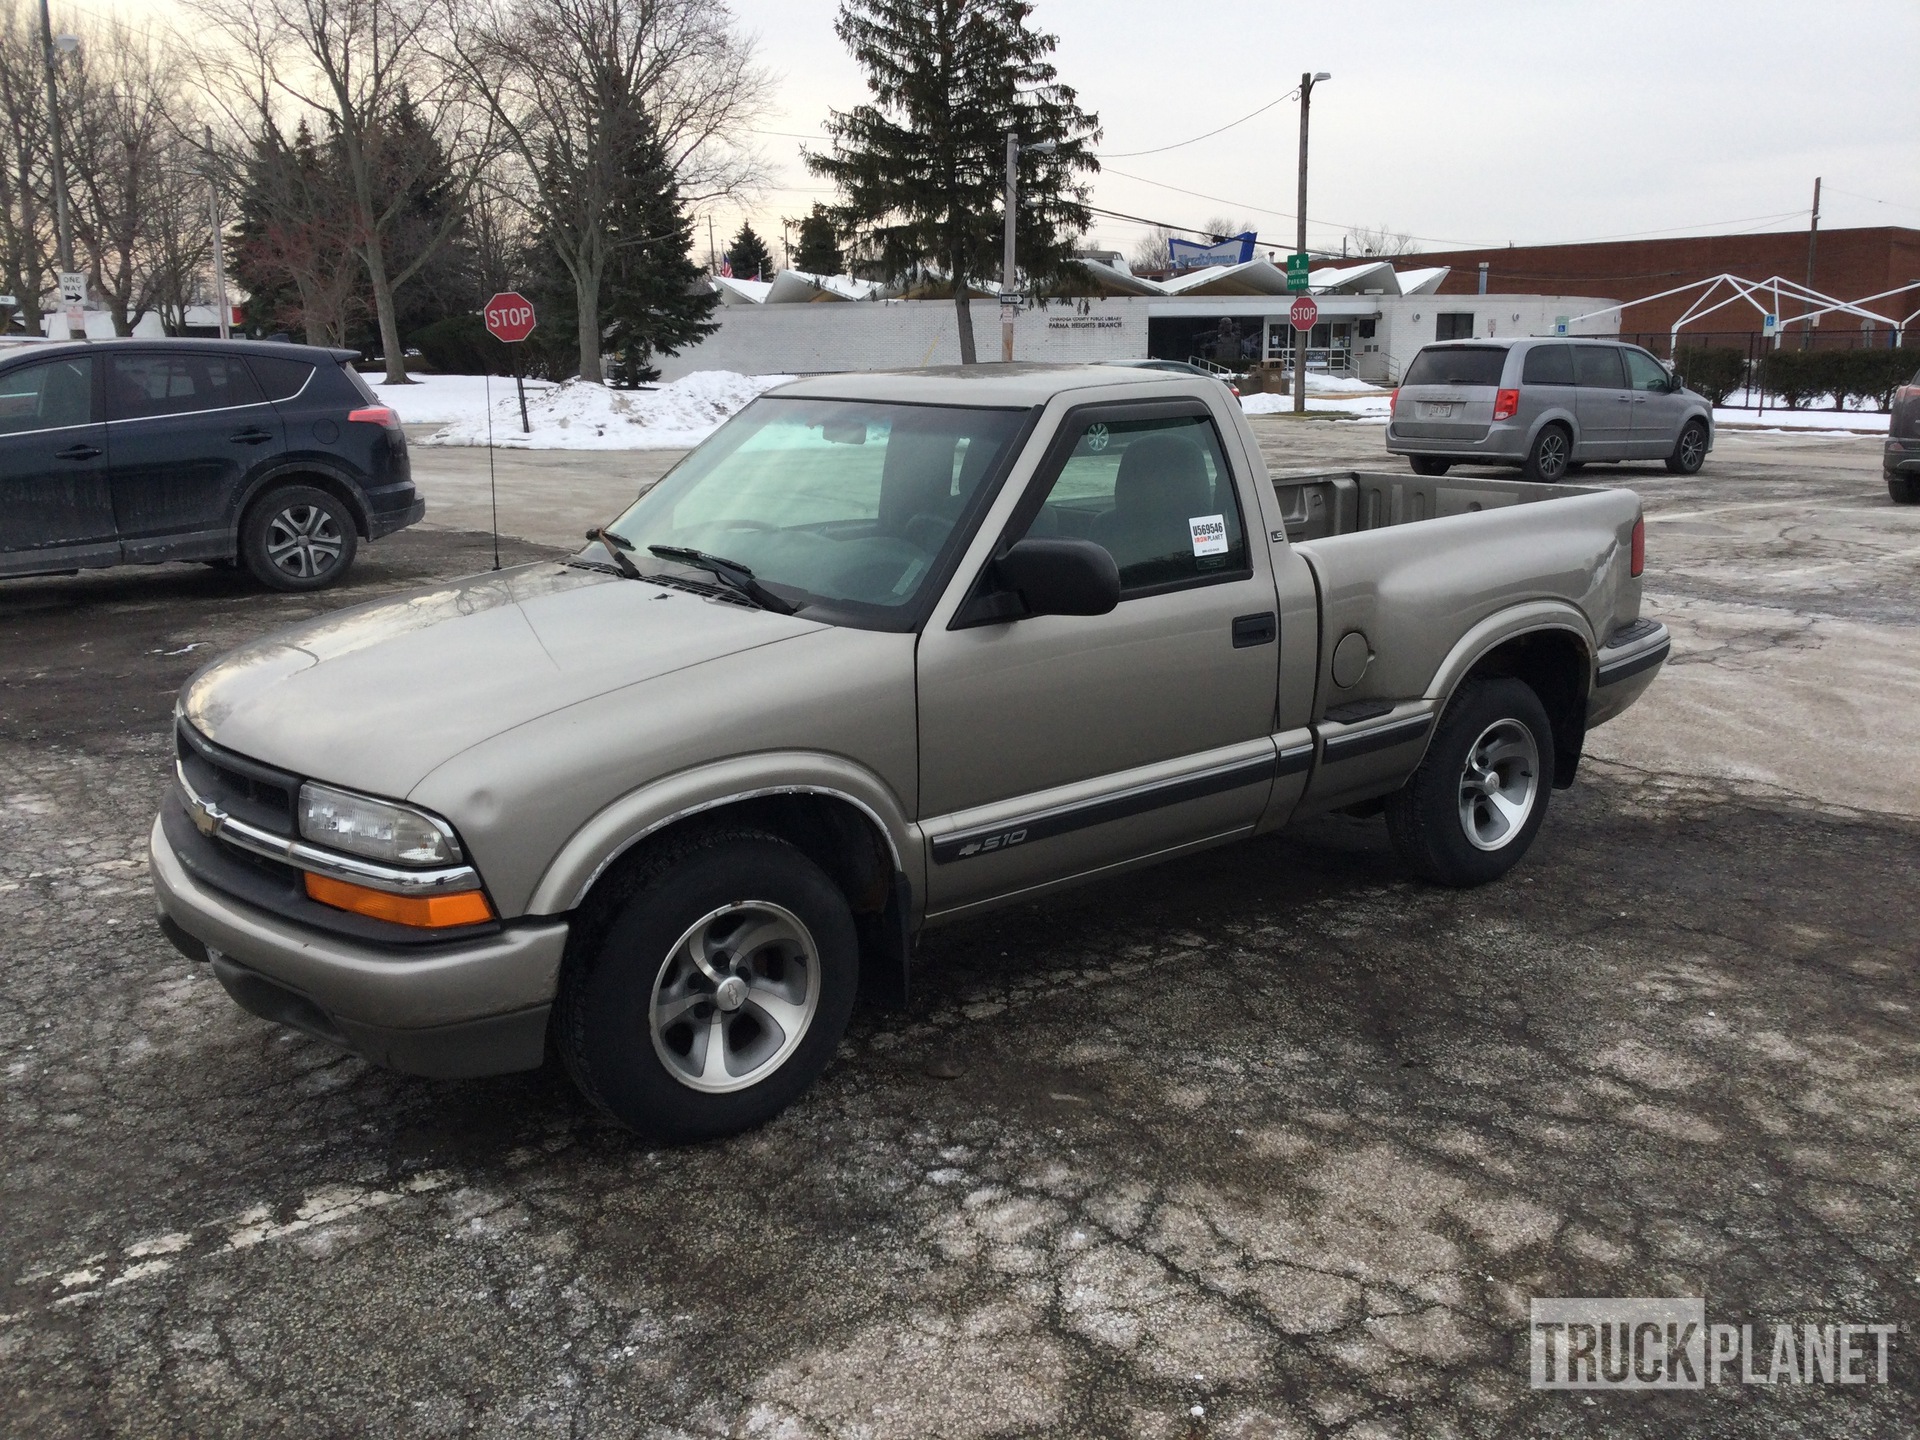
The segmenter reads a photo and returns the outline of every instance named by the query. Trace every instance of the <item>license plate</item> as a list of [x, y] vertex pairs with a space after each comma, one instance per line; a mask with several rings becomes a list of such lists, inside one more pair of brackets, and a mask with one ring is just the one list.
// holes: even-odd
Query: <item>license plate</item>
[[1454, 402], [1423, 402], [1420, 408], [1421, 418], [1449, 418], [1454, 414], [1456, 407]]

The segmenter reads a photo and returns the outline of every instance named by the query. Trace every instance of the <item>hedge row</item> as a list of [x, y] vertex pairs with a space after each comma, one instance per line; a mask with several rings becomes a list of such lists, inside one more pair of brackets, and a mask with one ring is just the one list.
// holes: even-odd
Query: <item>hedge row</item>
[[[1908, 347], [1899, 349], [1865, 348], [1837, 350], [1768, 349], [1761, 354], [1756, 381], [1790, 408], [1801, 408], [1824, 396], [1832, 396], [1838, 404], [1850, 409], [1870, 401], [1883, 410], [1891, 408], [1893, 392], [1913, 380], [1920, 365], [1920, 349]], [[1681, 348], [1676, 354], [1676, 369], [1688, 385], [1718, 405], [1749, 380], [1747, 354], [1727, 347]]]

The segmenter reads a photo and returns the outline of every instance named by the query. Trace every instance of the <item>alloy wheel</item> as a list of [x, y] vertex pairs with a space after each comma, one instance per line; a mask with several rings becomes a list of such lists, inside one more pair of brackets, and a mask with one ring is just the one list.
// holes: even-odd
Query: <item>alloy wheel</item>
[[1502, 849], [1522, 832], [1537, 800], [1539, 784], [1539, 750], [1531, 731], [1517, 720], [1502, 719], [1488, 726], [1469, 749], [1459, 784], [1459, 814], [1465, 836], [1474, 847], [1485, 852]]
[[677, 940], [656, 978], [649, 1006], [649, 1030], [656, 1053], [672, 1078], [692, 1089], [712, 1094], [739, 1090], [765, 1080], [793, 1054], [811, 1025], [820, 1000], [821, 964], [817, 946], [806, 925], [789, 910], [766, 900], [732, 902], [700, 918]]
[[303, 580], [317, 578], [339, 562], [345, 542], [335, 516], [323, 506], [301, 503], [285, 507], [269, 520], [266, 530], [266, 550], [272, 564], [289, 575]]

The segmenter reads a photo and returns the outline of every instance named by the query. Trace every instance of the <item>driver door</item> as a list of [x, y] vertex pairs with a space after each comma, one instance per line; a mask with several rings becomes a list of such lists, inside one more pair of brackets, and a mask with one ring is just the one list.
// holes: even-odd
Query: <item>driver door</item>
[[[1274, 585], [1256, 514], [1248, 517], [1215, 420], [1201, 400], [1084, 407], [1070, 413], [1001, 539], [1074, 535], [1106, 546], [1121, 569], [1121, 600], [1102, 616], [1039, 616], [972, 624], [936, 611], [918, 650], [922, 816], [929, 844], [928, 913], [956, 910], [1125, 861], [1252, 829], [1267, 803], [1275, 768], [1272, 740], [1279, 652]], [[962, 573], [956, 587], [987, 584]]]

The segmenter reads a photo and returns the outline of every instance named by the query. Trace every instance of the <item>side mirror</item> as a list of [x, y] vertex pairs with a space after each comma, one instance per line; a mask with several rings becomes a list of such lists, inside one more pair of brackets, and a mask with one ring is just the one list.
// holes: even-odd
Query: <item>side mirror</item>
[[1092, 541], [1074, 538], [1030, 538], [1019, 541], [994, 563], [999, 584], [1019, 594], [1029, 615], [1097, 615], [1109, 613], [1118, 605], [1120, 586], [1117, 566], [1110, 552]]

